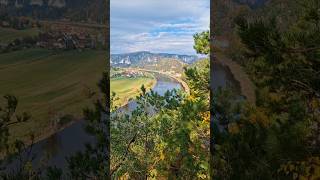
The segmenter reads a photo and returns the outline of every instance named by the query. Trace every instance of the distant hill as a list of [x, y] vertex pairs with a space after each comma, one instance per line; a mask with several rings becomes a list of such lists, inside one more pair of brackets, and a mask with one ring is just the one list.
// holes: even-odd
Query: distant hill
[[146, 66], [160, 62], [160, 60], [162, 64], [164, 60], [169, 62], [173, 60], [188, 64], [190, 64], [198, 60], [198, 57], [194, 55], [181, 55], [177, 54], [161, 53], [153, 53], [146, 51], [142, 51], [140, 52], [129, 53], [123, 54], [112, 54], [111, 56], [111, 60], [110, 62], [112, 66], [119, 67], [140, 66]]
[[0, 0], [0, 14], [1, 16], [5, 15], [10, 16], [28, 16], [40, 19], [69, 19], [73, 21], [91, 21], [99, 23], [103, 23], [103, 17], [104, 11], [103, 0]]

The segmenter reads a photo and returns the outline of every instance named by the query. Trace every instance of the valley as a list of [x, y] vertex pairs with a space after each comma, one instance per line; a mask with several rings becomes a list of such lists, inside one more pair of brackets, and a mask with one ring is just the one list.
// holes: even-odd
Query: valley
[[[192, 67], [199, 59], [194, 50], [188, 51], [180, 51], [176, 49], [149, 50], [140, 49], [135, 52], [123, 49], [124, 54], [112, 54], [109, 60], [106, 50], [110, 47], [105, 25], [104, 1], [98, 0], [22, 0], [11, 1], [1, 0], [0, 5], [0, 29], [3, 33], [0, 37], [0, 94], [3, 98], [0, 112], [4, 114], [10, 103], [5, 97], [9, 93], [18, 99], [18, 105], [14, 115], [26, 112], [31, 114], [31, 118], [24, 122], [17, 121], [22, 118], [18, 116], [9, 117], [8, 122], [0, 133], [8, 131], [0, 148], [0, 154], [4, 161], [13, 154], [12, 161], [4, 162], [5, 167], [0, 172], [7, 176], [8, 171], [33, 173], [40, 176], [55, 177], [54, 179], [75, 179], [92, 170], [93, 179], [104, 179], [108, 173], [100, 173], [103, 177], [95, 176], [98, 171], [104, 171], [104, 165], [109, 163], [112, 177], [125, 177], [118, 173], [126, 172], [123, 165], [118, 168], [117, 164], [127, 163], [126, 156], [137, 156], [136, 160], [152, 155], [151, 160], [157, 162], [159, 155], [165, 166], [177, 165], [175, 158], [181, 156], [181, 152], [176, 151], [186, 142], [192, 142], [187, 138], [197, 136], [202, 139], [208, 135], [207, 89], [199, 99], [195, 93], [197, 89], [191, 89], [192, 83], [185, 73], [188, 67]], [[105, 88], [108, 84], [110, 80], [110, 95], [116, 95], [112, 102], [111, 116], [106, 116], [106, 98], [109, 94], [105, 94]], [[199, 147], [205, 155], [208, 143], [199, 141], [199, 145], [193, 146], [194, 152], [189, 151], [193, 157], [200, 152]], [[109, 146], [111, 150], [110, 158], [106, 157], [107, 139], [111, 138]], [[163, 151], [172, 152], [165, 155], [173, 162], [164, 162]], [[207, 74], [208, 66], [200, 67], [202, 75]], [[86, 168], [74, 173], [73, 168], [77, 169], [78, 164]], [[143, 161], [134, 163], [141, 167], [140, 163], [148, 165], [152, 163]], [[172, 144], [175, 149], [167, 149], [166, 143]], [[10, 146], [9, 151], [1, 147], [2, 144]], [[110, 78], [105, 76], [109, 73], [103, 73], [110, 68]], [[146, 95], [140, 95], [143, 91], [142, 85], [146, 91]], [[190, 70], [189, 76], [193, 78], [192, 73], [198, 74]], [[164, 142], [169, 138], [176, 142]], [[15, 140], [21, 140], [21, 144], [15, 143]], [[163, 170], [162, 174], [171, 171]], [[144, 133], [147, 138], [144, 143]], [[188, 132], [180, 134], [174, 132]], [[127, 140], [131, 140], [128, 147]], [[159, 167], [152, 167], [155, 171]], [[87, 156], [83, 160], [82, 155]]]
[[[97, 98], [101, 96], [97, 84], [102, 77], [102, 73], [107, 69], [107, 63], [105, 57], [105, 27], [102, 16], [103, 13], [97, 14], [98, 11], [102, 12], [102, 5], [103, 1], [97, 0], [95, 3], [88, 6], [87, 1], [59, 0], [42, 1], [44, 0], [6, 1], [0, 1], [0, 89], [0, 94], [1, 98], [8, 94], [12, 95], [18, 99], [18, 106], [17, 113], [26, 112], [31, 115], [31, 119], [26, 122], [10, 126], [9, 131], [9, 144], [18, 139], [30, 145], [31, 134], [35, 137], [34, 141], [38, 141], [47, 137], [68, 126], [73, 122], [83, 118], [83, 109], [92, 104], [92, 98]], [[92, 10], [85, 12], [86, 16], [78, 16], [82, 13], [83, 6]]]
[[[0, 30], [1, 34], [0, 39], [0, 73], [1, 77], [0, 94], [2, 96], [9, 93], [17, 97], [19, 101], [18, 112], [26, 111], [31, 113], [32, 117], [30, 121], [10, 127], [10, 142], [17, 138], [27, 142], [32, 133], [35, 137], [35, 141], [43, 139], [68, 126], [74, 121], [83, 118], [82, 110], [91, 102], [90, 98], [99, 96], [98, 89], [96, 85], [101, 78], [102, 73], [106, 68], [105, 53], [103, 49], [104, 45], [104, 25], [92, 22], [81, 22], [66, 20], [36, 20], [31, 18], [19, 17], [9, 18], [4, 16], [0, 21]], [[124, 76], [112, 77], [110, 81], [111, 85], [111, 91], [116, 94], [115, 106], [119, 107], [126, 104], [140, 94], [142, 84], [148, 90], [155, 88], [157, 81], [154, 74], [159, 73], [171, 78], [178, 82], [188, 92], [186, 83], [181, 80], [184, 68], [198, 60], [198, 56], [163, 53], [153, 53], [145, 51], [132, 53], [111, 55], [111, 75], [118, 73], [127, 73], [130, 77]], [[135, 77], [134, 73], [143, 74]]]
[[182, 76], [184, 73], [184, 68], [189, 66], [188, 65], [197, 61], [198, 57], [194, 56], [182, 55], [163, 53], [153, 53], [145, 51], [140, 51], [142, 52], [137, 52], [125, 54], [112, 54], [110, 62], [112, 66], [111, 73], [111, 94], [113, 91], [116, 95], [116, 99], [113, 106], [122, 106], [128, 103], [132, 99], [141, 93], [141, 86], [143, 85], [148, 90], [152, 89], [155, 85], [157, 81], [153, 74], [160, 74], [164, 76], [168, 77], [174, 80], [180, 84], [185, 92], [189, 93], [190, 91], [188, 85], [182, 80]]
[[[106, 68], [105, 52], [101, 50], [85, 50], [81, 51], [73, 50], [66, 51], [45, 49], [41, 48], [33, 48], [0, 54], [0, 81], [5, 83], [0, 84], [0, 93], [2, 96], [9, 93], [17, 97], [19, 101], [19, 105], [18, 112], [26, 111], [31, 113], [32, 117], [30, 121], [12, 127], [10, 131], [12, 135], [9, 139], [21, 139], [27, 142], [30, 134], [34, 134], [37, 141], [46, 137], [54, 133], [61, 128], [63, 128], [71, 122], [82, 118], [82, 109], [91, 104], [91, 96], [99, 97], [98, 90], [96, 84], [101, 78], [102, 73]], [[111, 91], [115, 93], [117, 98], [114, 102], [114, 106], [120, 107], [126, 104], [140, 94], [142, 84], [148, 91], [156, 85], [157, 81], [154, 74], [161, 74], [175, 80], [184, 87], [185, 91], [189, 91], [185, 82], [181, 80], [181, 70], [171, 69], [167, 67], [166, 70], [150, 68], [153, 65], [149, 64], [150, 66], [119, 68], [112, 68], [110, 81]], [[187, 66], [179, 61], [172, 61], [170, 67]], [[160, 62], [170, 60], [160, 60]]]
[[102, 72], [106, 69], [105, 52], [96, 50], [89, 50], [81, 52], [75, 51], [64, 51], [58, 52], [53, 50], [39, 49], [30, 49], [26, 50], [16, 51], [8, 53], [0, 54], [0, 92], [1, 96], [9, 93], [17, 97], [19, 101], [18, 112], [25, 111], [31, 113], [32, 117], [30, 121], [12, 127], [10, 130], [13, 135], [10, 139], [16, 138], [26, 140], [32, 132], [36, 138], [41, 138], [48, 135], [48, 132], [53, 133], [52, 130], [68, 122], [82, 118], [82, 109], [91, 104], [90, 95], [99, 96], [95, 92], [99, 91], [96, 85], [101, 78]]

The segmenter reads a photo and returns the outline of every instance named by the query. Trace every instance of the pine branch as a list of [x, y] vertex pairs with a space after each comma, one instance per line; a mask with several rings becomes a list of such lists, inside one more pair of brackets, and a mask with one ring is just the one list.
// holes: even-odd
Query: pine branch
[[307, 53], [313, 51], [320, 50], [320, 47], [313, 47], [311, 48], [291, 48], [287, 49], [287, 52], [292, 53]]
[[126, 148], [126, 150], [120, 163], [113, 168], [112, 169], [110, 175], [111, 176], [122, 166], [127, 157], [129, 153], [129, 151], [131, 144], [133, 144], [135, 141], [138, 134], [137, 132], [132, 139], [131, 139]]

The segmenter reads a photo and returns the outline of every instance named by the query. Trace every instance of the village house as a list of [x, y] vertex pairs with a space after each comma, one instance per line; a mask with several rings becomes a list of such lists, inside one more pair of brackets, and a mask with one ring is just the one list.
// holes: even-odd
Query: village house
[[2, 27], [10, 27], [10, 26], [9, 22], [6, 21], [2, 21], [1, 24]]
[[74, 33], [70, 33], [62, 31], [51, 31], [44, 33], [40, 33], [39, 38], [39, 42], [36, 44], [40, 47], [52, 49], [78, 49], [91, 48], [95, 48], [96, 46], [94, 39], [93, 39], [89, 34], [82, 32], [78, 34]]
[[131, 78], [142, 77], [146, 75], [144, 73], [140, 71], [126, 70], [125, 71], [118, 73], [114, 74], [112, 77], [112, 78], [119, 77], [124, 77]]

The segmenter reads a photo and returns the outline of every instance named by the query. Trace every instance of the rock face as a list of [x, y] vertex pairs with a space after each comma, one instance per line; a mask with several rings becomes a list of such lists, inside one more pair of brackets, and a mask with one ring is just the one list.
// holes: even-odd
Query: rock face
[[123, 54], [112, 54], [111, 57], [110, 64], [114, 66], [120, 66], [118, 67], [128, 66], [146, 63], [155, 63], [160, 60], [163, 59], [174, 59], [184, 63], [190, 64], [198, 60], [198, 56], [184, 55], [173, 54], [163, 53], [153, 53], [146, 51], [140, 51], [142, 52], [138, 52]]

